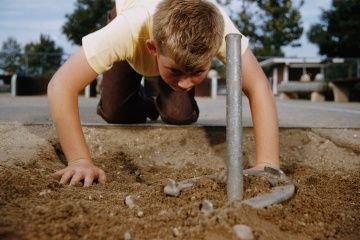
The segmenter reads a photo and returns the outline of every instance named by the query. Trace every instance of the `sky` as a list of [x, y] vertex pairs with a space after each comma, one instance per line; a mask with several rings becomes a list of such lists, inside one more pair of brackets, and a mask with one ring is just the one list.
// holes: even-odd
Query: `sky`
[[[73, 12], [76, 0], [0, 0], [0, 45], [10, 36], [15, 38], [23, 46], [30, 42], [37, 42], [41, 33], [49, 35], [56, 43], [57, 45], [62, 47], [66, 53], [71, 54], [77, 49], [77, 46], [71, 44], [61, 32], [61, 28], [66, 20], [65, 15]], [[305, 3], [300, 10], [301, 12], [304, 30], [303, 36], [300, 40], [302, 47], [298, 48], [286, 47], [282, 49], [287, 57], [318, 57], [318, 49], [316, 45], [309, 43], [306, 37], [306, 33], [311, 24], [319, 22], [321, 9], [329, 9], [331, 4], [331, 0], [305, 0]], [[295, 3], [300, 0], [294, 0]]]

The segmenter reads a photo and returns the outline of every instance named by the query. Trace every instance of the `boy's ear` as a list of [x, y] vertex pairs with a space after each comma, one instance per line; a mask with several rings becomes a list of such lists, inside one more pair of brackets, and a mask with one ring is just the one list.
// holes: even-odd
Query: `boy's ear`
[[146, 45], [151, 55], [156, 56], [157, 54], [157, 50], [155, 42], [153, 39], [149, 39], [147, 40], [146, 41]]

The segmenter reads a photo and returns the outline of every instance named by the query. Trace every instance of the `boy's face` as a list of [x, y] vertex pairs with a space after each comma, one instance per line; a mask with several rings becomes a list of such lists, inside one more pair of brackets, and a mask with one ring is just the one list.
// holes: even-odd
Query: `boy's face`
[[184, 92], [189, 91], [193, 87], [201, 83], [206, 77], [210, 67], [211, 62], [206, 67], [195, 72], [187, 72], [183, 70], [182, 66], [178, 65], [174, 60], [157, 52], [154, 42], [151, 40], [147, 40], [147, 46], [151, 54], [155, 55], [157, 60], [160, 75], [165, 82], [175, 91], [179, 91]]
[[174, 60], [161, 54], [158, 54], [157, 57], [158, 66], [160, 75], [162, 78], [173, 90], [185, 92], [189, 90], [196, 85], [200, 84], [206, 77], [209, 70], [210, 63], [208, 67], [199, 70], [195, 72], [185, 72], [182, 67], [176, 64]]

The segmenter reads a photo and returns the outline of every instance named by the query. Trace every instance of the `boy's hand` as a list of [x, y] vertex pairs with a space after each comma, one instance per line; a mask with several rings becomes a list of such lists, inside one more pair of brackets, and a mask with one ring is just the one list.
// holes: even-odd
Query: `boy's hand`
[[84, 180], [84, 187], [88, 187], [91, 186], [94, 180], [98, 179], [99, 183], [105, 184], [106, 178], [104, 171], [93, 164], [90, 160], [84, 159], [80, 159], [75, 161], [69, 162], [67, 167], [54, 173], [53, 176], [58, 179], [60, 179], [60, 184], [65, 184], [69, 183], [70, 187], [76, 184], [82, 180]]

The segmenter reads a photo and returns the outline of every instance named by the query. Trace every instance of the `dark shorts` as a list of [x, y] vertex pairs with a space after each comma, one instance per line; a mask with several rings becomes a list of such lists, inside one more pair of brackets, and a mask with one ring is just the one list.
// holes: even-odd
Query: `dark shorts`
[[[101, 98], [97, 108], [97, 112], [103, 119], [109, 123], [117, 124], [126, 123], [144, 123], [148, 118], [153, 120], [157, 119], [159, 115], [164, 122], [171, 124], [189, 124], [197, 121], [199, 114], [199, 110], [196, 102], [194, 98], [195, 92], [194, 88], [187, 92], [176, 92], [169, 87], [160, 77], [157, 78], [158, 92], [156, 99], [146, 95], [144, 88], [141, 84], [142, 76], [135, 71], [126, 61], [123, 61], [114, 63], [112, 68], [103, 74], [103, 79], [101, 89]], [[108, 14], [108, 23], [116, 16], [114, 7]]]

